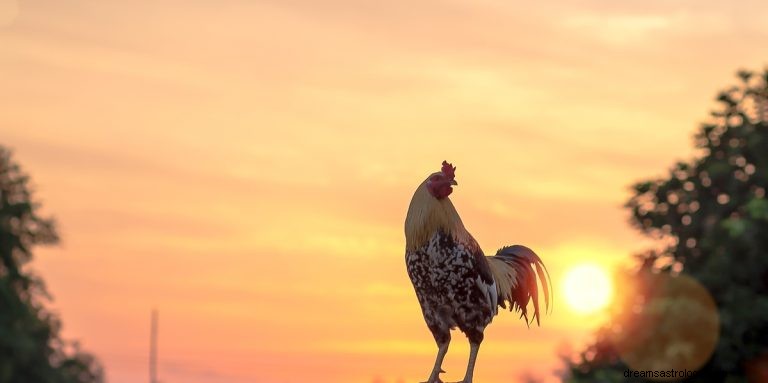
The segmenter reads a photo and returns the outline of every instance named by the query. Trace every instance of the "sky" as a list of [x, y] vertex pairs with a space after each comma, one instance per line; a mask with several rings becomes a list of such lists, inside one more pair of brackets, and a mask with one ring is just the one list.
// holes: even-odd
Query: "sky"
[[[459, 185], [451, 197], [468, 229], [488, 253], [505, 244], [522, 243], [537, 251], [549, 268], [555, 289], [555, 311], [529, 330], [514, 314], [501, 314], [487, 330], [475, 374], [476, 382], [514, 382], [527, 374], [552, 381], [563, 351], [577, 350], [604, 318], [601, 314], [578, 314], [562, 303], [560, 282], [569, 268], [588, 262], [608, 268], [629, 262], [631, 254], [654, 244], [633, 231], [622, 206], [634, 181], [661, 176], [671, 164], [694, 156], [692, 137], [719, 90], [733, 83], [736, 69], [766, 66], [768, 3], [761, 1], [663, 0], [631, 1], [586, 0], [545, 2], [428, 0], [235, 1], [0, 0], [0, 144], [10, 148], [32, 179], [43, 213], [58, 220], [62, 244], [38, 250], [30, 268], [43, 277], [54, 299], [48, 306], [62, 317], [64, 337], [77, 340], [104, 363], [109, 383], [146, 382], [150, 310], [160, 310], [159, 371], [162, 383], [418, 382], [427, 378], [436, 350], [405, 271], [403, 223], [410, 197], [420, 182], [446, 159], [456, 165]], [[461, 378], [469, 346], [457, 332], [444, 366], [450, 378]]]

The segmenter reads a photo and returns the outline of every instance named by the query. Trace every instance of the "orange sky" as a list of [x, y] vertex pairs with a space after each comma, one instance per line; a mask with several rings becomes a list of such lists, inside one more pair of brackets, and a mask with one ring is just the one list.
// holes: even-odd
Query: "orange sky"
[[[161, 308], [160, 373], [164, 383], [414, 382], [425, 379], [436, 351], [405, 272], [402, 225], [411, 193], [445, 158], [456, 165], [459, 185], [452, 198], [467, 226], [488, 253], [507, 243], [523, 243], [537, 250], [549, 267], [556, 287], [569, 267], [587, 261], [611, 266], [645, 245], [629, 226], [622, 205], [632, 181], [661, 174], [674, 160], [691, 156], [691, 135], [712, 105], [716, 91], [731, 83], [735, 69], [764, 65], [768, 4], [761, 0], [725, 2], [695, 0], [515, 2], [495, 0], [463, 1], [235, 1], [0, 0], [0, 144], [10, 146], [32, 178], [45, 212], [56, 216], [64, 239], [60, 247], [39, 250], [32, 267], [44, 277], [55, 298], [52, 307], [63, 316], [65, 336], [79, 339], [105, 363], [110, 383], [145, 382], [150, 308]], [[525, 372], [547, 377], [559, 364], [556, 354], [565, 344], [579, 344], [600, 319], [571, 313], [562, 302], [540, 327], [527, 330], [514, 314], [500, 315], [487, 330], [475, 377], [485, 383], [516, 381]], [[445, 366], [450, 378], [462, 376], [468, 347], [457, 333]]]

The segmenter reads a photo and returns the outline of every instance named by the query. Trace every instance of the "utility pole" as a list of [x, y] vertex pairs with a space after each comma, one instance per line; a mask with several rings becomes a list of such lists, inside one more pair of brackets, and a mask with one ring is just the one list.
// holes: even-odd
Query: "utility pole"
[[153, 309], [151, 315], [151, 324], [150, 343], [149, 366], [149, 383], [160, 383], [157, 379], [157, 348], [158, 326], [158, 311], [155, 309]]

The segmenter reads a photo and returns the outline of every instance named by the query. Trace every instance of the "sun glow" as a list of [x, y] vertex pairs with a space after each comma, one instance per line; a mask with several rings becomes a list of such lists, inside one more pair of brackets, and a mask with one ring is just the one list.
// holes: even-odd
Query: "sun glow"
[[611, 282], [605, 269], [593, 264], [583, 264], [574, 267], [566, 274], [563, 285], [566, 300], [571, 309], [579, 313], [587, 314], [596, 312], [604, 308], [610, 303], [613, 293], [613, 287]]

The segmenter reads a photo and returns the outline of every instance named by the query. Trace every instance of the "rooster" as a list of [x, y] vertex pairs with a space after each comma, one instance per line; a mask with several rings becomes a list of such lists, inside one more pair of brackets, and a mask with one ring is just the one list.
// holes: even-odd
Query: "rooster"
[[[519, 310], [526, 323], [540, 322], [537, 277], [541, 282], [545, 300], [545, 312], [550, 306], [549, 292], [551, 287], [546, 269], [540, 258], [529, 248], [519, 245], [503, 247], [493, 256], [485, 256], [477, 242], [467, 230], [448, 196], [457, 184], [455, 180], [455, 167], [444, 161], [440, 172], [431, 174], [417, 189], [412, 197], [405, 222], [407, 272], [413, 284], [425, 321], [438, 346], [436, 361], [426, 383], [442, 383], [439, 374], [444, 372], [441, 367], [451, 339], [450, 331], [457, 327], [467, 336], [470, 344], [470, 354], [465, 376], [461, 383], [471, 383], [477, 354], [484, 337], [484, 330], [498, 312], [498, 307]], [[533, 304], [533, 313], [529, 322], [527, 308], [530, 300]]]

